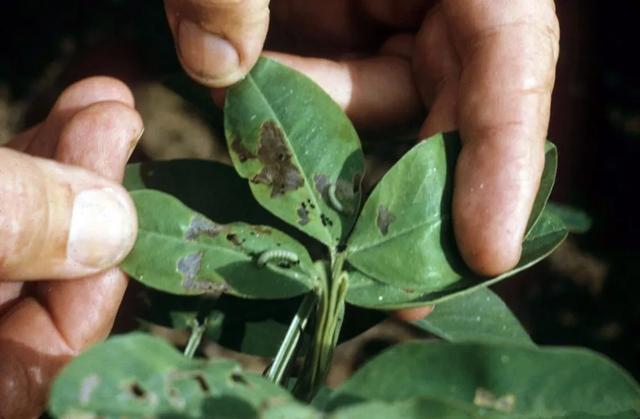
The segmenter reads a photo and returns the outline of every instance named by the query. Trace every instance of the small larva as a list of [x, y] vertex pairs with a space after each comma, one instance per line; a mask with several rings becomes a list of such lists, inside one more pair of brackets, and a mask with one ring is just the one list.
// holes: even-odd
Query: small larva
[[292, 264], [298, 263], [299, 259], [298, 255], [294, 252], [286, 250], [278, 249], [274, 249], [263, 252], [259, 257], [257, 261], [257, 265], [261, 268], [265, 266], [269, 262], [273, 261], [282, 262], [288, 262]]
[[341, 213], [345, 213], [345, 209], [341, 203], [338, 199], [336, 195], [337, 183], [333, 183], [331, 184], [330, 184], [327, 190], [327, 197], [328, 195], [329, 202], [333, 208], [337, 211]]

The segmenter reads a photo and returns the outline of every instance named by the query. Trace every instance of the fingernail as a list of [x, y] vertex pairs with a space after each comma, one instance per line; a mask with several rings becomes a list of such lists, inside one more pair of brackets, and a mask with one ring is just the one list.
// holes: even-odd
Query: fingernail
[[98, 189], [82, 191], [76, 196], [73, 207], [67, 249], [67, 256], [75, 262], [86, 267], [98, 269], [103, 269], [113, 266], [121, 261], [131, 249], [135, 240], [136, 220], [135, 210], [128, 198], [124, 193], [111, 188]]
[[178, 44], [179, 52], [183, 65], [196, 76], [207, 79], [213, 82], [220, 79], [224, 79], [228, 77], [239, 70], [239, 57], [237, 52], [233, 46], [226, 40], [216, 35], [203, 31], [199, 26], [192, 22], [184, 20], [180, 22], [178, 32]]

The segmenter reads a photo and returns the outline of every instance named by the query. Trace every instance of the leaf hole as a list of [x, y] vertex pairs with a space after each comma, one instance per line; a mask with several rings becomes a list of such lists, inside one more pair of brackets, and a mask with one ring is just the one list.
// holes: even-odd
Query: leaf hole
[[130, 393], [137, 399], [145, 399], [147, 396], [147, 392], [141, 386], [138, 382], [134, 382], [130, 384], [129, 389]]
[[232, 233], [230, 233], [226, 235], [226, 239], [234, 245], [236, 246], [240, 246], [242, 244], [242, 240], [237, 236], [239, 235]]
[[194, 376], [194, 379], [198, 384], [200, 388], [203, 393], [207, 393], [211, 390], [210, 389], [209, 385], [206, 380], [202, 375], [198, 374]]
[[231, 379], [234, 383], [246, 386], [249, 386], [249, 384], [247, 380], [243, 377], [243, 375], [237, 372], [233, 372], [230, 377]]

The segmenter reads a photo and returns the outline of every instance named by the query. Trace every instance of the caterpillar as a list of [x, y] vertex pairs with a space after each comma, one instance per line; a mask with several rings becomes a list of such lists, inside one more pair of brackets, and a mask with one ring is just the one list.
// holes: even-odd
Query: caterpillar
[[331, 183], [328, 187], [327, 191], [327, 195], [329, 200], [330, 205], [337, 211], [341, 213], [345, 213], [347, 211], [337, 197], [336, 193], [337, 187], [337, 183]]
[[294, 264], [299, 263], [299, 259], [298, 255], [294, 252], [286, 250], [280, 249], [274, 249], [263, 252], [259, 257], [257, 261], [257, 265], [261, 268], [265, 266], [268, 262], [275, 261], [279, 263], [282, 262], [287, 262], [287, 264]]

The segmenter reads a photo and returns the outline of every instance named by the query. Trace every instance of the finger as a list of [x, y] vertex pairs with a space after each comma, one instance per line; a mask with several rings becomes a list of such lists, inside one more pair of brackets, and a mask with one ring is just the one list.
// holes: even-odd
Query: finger
[[419, 307], [410, 309], [406, 309], [392, 312], [393, 317], [403, 321], [409, 322], [421, 320], [428, 316], [433, 310], [435, 306], [427, 306], [423, 307]]
[[109, 101], [102, 101], [89, 106], [75, 114], [65, 126], [62, 131], [55, 155], [55, 159], [62, 163], [82, 167], [113, 181], [120, 182], [124, 174], [125, 166], [143, 131], [143, 124], [140, 115], [130, 106], [119, 102]]
[[14, 136], [5, 146], [9, 148], [13, 149], [17, 151], [24, 151], [30, 144], [40, 128], [41, 124], [38, 124]]
[[109, 77], [91, 77], [72, 84], [61, 93], [45, 121], [39, 125], [39, 129], [26, 146], [22, 144], [20, 150], [39, 157], [51, 158], [55, 151], [62, 129], [73, 115], [91, 104], [102, 101], [117, 101], [132, 107], [134, 103], [133, 97], [127, 86], [120, 81]]
[[466, 262], [480, 274], [494, 275], [514, 267], [520, 258], [522, 240], [535, 195], [537, 191], [544, 162], [544, 141], [548, 127], [550, 103], [558, 51], [558, 25], [552, 0], [506, 0], [497, 2], [485, 0], [444, 0], [443, 8], [454, 43], [463, 66], [459, 87], [458, 120], [463, 146], [457, 163], [453, 203], [454, 227], [460, 250]]
[[258, 58], [263, 46], [269, 24], [269, 0], [259, 0], [232, 1], [224, 0], [165, 0], [165, 7], [169, 25], [173, 34], [179, 59], [187, 73], [197, 81], [210, 87], [224, 87], [236, 82], [247, 74]]
[[126, 276], [119, 268], [113, 268], [107, 271], [88, 277], [66, 281], [48, 281], [37, 284], [37, 296], [51, 317], [53, 324], [69, 347], [74, 351], [79, 351], [105, 338], [111, 329], [127, 286], [128, 281]]
[[268, 52], [269, 56], [305, 74], [325, 90], [340, 107], [344, 109], [355, 125], [361, 128], [375, 128], [401, 124], [413, 121], [425, 111], [413, 80], [410, 61], [396, 55], [383, 55], [364, 59], [337, 61], [318, 58], [303, 57], [273, 52]]
[[82, 169], [63, 165], [55, 162], [28, 156], [5, 148], [0, 148], [0, 275], [3, 280], [25, 280], [47, 278], [55, 279], [90, 275], [106, 269], [120, 262], [133, 246], [137, 228], [136, 213], [130, 198], [121, 186]]
[[[126, 163], [142, 132], [142, 122], [138, 113], [126, 105], [116, 102], [99, 102], [77, 113], [64, 128], [56, 153], [56, 159], [65, 163], [83, 167], [114, 181], [121, 181], [123, 176]], [[84, 278], [65, 281], [49, 281], [37, 284], [37, 294], [40, 300], [48, 310], [56, 327], [69, 346], [75, 350], [80, 350], [106, 337], [111, 328], [127, 286], [127, 278], [121, 270], [114, 268], [108, 271]]]
[[38, 417], [45, 407], [49, 385], [55, 375], [74, 353], [59, 334], [46, 310], [34, 298], [24, 298], [0, 319], [0, 400], [0, 418], [25, 418]]
[[10, 308], [17, 299], [21, 296], [23, 288], [23, 282], [10, 282], [6, 281], [4, 282], [0, 282], [0, 316]]
[[[115, 268], [90, 277], [62, 282], [52, 281], [36, 284], [36, 294], [41, 301], [30, 298], [24, 299], [0, 320], [0, 398], [9, 402], [0, 407], [0, 417], [35, 417], [43, 410], [49, 384], [58, 370], [70, 357], [89, 345], [105, 337], [110, 330], [126, 287], [127, 279], [119, 269]], [[76, 113], [62, 130], [56, 157], [70, 164], [82, 165], [89, 169], [100, 170], [102, 174], [115, 180], [121, 180], [126, 162], [143, 129], [139, 115], [131, 108], [119, 102], [99, 102]]]
[[358, 0], [359, 9], [369, 17], [380, 23], [392, 28], [407, 29], [416, 29], [422, 21], [423, 17], [428, 9], [434, 5], [435, 1], [425, 0], [405, 0], [401, 1], [393, 0]]
[[425, 104], [429, 105], [428, 115], [419, 133], [419, 138], [427, 138], [439, 132], [451, 131], [457, 129], [457, 103], [461, 66], [449, 34], [449, 30], [440, 7], [436, 7], [425, 19], [416, 37], [416, 42], [413, 65], [418, 88]]

